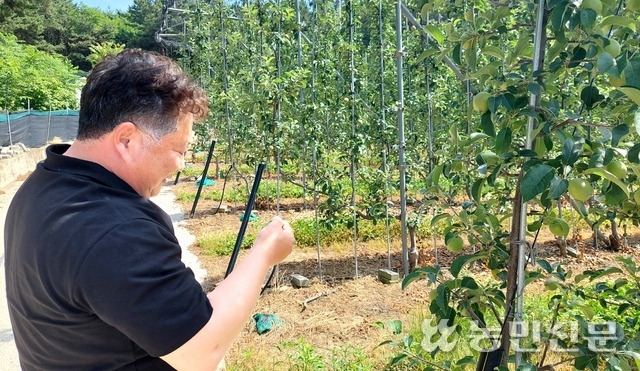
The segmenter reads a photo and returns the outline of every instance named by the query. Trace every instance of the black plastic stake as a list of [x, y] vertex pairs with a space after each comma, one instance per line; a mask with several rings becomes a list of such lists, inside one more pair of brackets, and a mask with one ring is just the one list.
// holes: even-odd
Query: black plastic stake
[[227, 270], [225, 274], [225, 278], [231, 273], [235, 265], [245, 232], [249, 222], [252, 209], [254, 204], [262, 174], [265, 167], [265, 163], [260, 163], [258, 166], [254, 181], [247, 205], [244, 214], [238, 236], [237, 237], [235, 245], [231, 255], [230, 261]]
[[174, 185], [176, 185], [178, 183], [181, 172], [182, 171], [178, 171], [176, 175], [176, 177], [174, 181]]
[[190, 214], [190, 218], [193, 218], [200, 195], [206, 179], [207, 179], [207, 174], [215, 146], [216, 140], [214, 139], [211, 143], [208, 155], [202, 175], [200, 181], [196, 195]]

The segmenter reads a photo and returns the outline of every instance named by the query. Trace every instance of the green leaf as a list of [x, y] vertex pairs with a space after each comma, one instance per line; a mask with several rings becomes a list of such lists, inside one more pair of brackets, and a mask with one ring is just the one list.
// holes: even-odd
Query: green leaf
[[459, 141], [458, 129], [456, 125], [451, 125], [450, 129], [449, 130], [451, 142], [452, 145], [457, 146]]
[[584, 49], [579, 45], [577, 45], [573, 50], [573, 52], [570, 63], [566, 67], [573, 68], [579, 66], [581, 62], [585, 59], [586, 55], [586, 50]]
[[609, 188], [605, 191], [605, 204], [610, 206], [614, 206], [619, 205], [629, 197], [620, 189], [620, 187], [615, 184], [611, 184]]
[[580, 356], [575, 359], [574, 364], [575, 368], [579, 370], [583, 370], [588, 367], [594, 371], [597, 367], [597, 356], [595, 355], [583, 355], [585, 356]]
[[544, 269], [547, 273], [551, 273], [553, 269], [552, 267], [546, 260], [542, 259], [537, 259], [536, 261], [539, 266]]
[[582, 152], [584, 142], [583, 138], [575, 141], [570, 138], [566, 138], [563, 143], [562, 154], [562, 163], [565, 165], [573, 165], [579, 158]]
[[624, 69], [625, 83], [625, 87], [629, 87], [637, 89], [640, 89], [640, 60], [636, 59], [629, 61]]
[[490, 111], [486, 111], [481, 117], [481, 125], [483, 130], [488, 136], [495, 137], [496, 135], [493, 122], [492, 123], [491, 113]]
[[390, 361], [390, 365], [393, 366], [400, 364], [400, 362], [408, 356], [406, 353], [402, 353], [398, 355], [397, 355]]
[[439, 27], [432, 25], [428, 25], [424, 27], [431, 37], [439, 43], [437, 44], [443, 44], [444, 40], [444, 35], [440, 29]]
[[462, 64], [461, 59], [461, 43], [457, 43], [454, 47], [452, 53], [452, 58], [454, 62], [458, 65], [460, 65]]
[[593, 281], [607, 275], [623, 273], [623, 272], [620, 268], [616, 267], [609, 267], [601, 269], [600, 269], [596, 271], [592, 274], [590, 276], [590, 281]]
[[514, 55], [518, 57], [522, 56], [523, 53], [525, 49], [531, 45], [532, 41], [532, 37], [529, 33], [524, 33], [518, 40], [514, 49]]
[[627, 159], [632, 163], [636, 163], [636, 164], [640, 163], [640, 143], [636, 143], [628, 152], [627, 155]]
[[433, 186], [439, 186], [439, 180], [443, 170], [444, 166], [443, 164], [438, 164], [440, 165], [435, 166], [431, 173], [427, 176], [426, 182], [426, 186], [428, 187]]
[[474, 254], [468, 255], [463, 255], [455, 259], [452, 263], [450, 268], [450, 272], [453, 276], [453, 277], [457, 278], [464, 265], [480, 259], [486, 258], [487, 252], [483, 251], [479, 251]]
[[512, 141], [512, 132], [509, 127], [505, 127], [498, 132], [495, 143], [495, 150], [496, 154], [502, 154], [510, 150]]
[[477, 363], [475, 357], [471, 356], [465, 356], [465, 357], [457, 361], [456, 361], [455, 365], [458, 366], [472, 365]]
[[629, 191], [627, 186], [617, 177], [613, 174], [606, 170], [602, 168], [592, 168], [584, 171], [583, 170], [583, 174], [588, 175], [592, 174], [597, 175], [610, 181], [618, 186], [624, 192], [627, 197], [629, 197]]
[[627, 26], [635, 30], [635, 25], [634, 20], [626, 17], [618, 16], [611, 15], [603, 18], [600, 23], [601, 28], [602, 27], [607, 26]]
[[597, 103], [604, 99], [604, 96], [600, 94], [599, 89], [595, 86], [588, 86], [583, 88], [580, 95], [580, 100], [584, 103], [587, 110], [591, 110]]
[[612, 146], [618, 146], [620, 140], [630, 132], [630, 130], [629, 126], [625, 124], [622, 124], [617, 126], [612, 129]]
[[562, 196], [566, 192], [568, 188], [568, 181], [559, 177], [555, 176], [551, 183], [548, 198], [551, 199], [556, 200]]
[[548, 188], [555, 175], [553, 168], [545, 164], [539, 163], [528, 169], [524, 175], [521, 186], [521, 191], [524, 203], [534, 198]]
[[394, 335], [400, 334], [402, 331], [402, 321], [398, 320], [392, 320], [388, 322], [389, 327]]
[[597, 13], [592, 9], [584, 9], [580, 10], [580, 21], [583, 26], [587, 29], [591, 29], [595, 23], [597, 17]]
[[489, 135], [484, 133], [474, 132], [469, 135], [469, 139], [466, 144], [469, 145], [479, 140], [484, 139], [489, 137]]
[[432, 228], [438, 222], [443, 219], [445, 219], [447, 220], [447, 224], [451, 221], [452, 217], [450, 214], [446, 213], [442, 213], [432, 218], [431, 223]]
[[529, 84], [528, 82], [527, 88], [530, 93], [534, 95], [540, 95], [542, 91], [541, 87], [538, 83], [534, 82], [530, 82]]
[[616, 89], [620, 91], [626, 95], [629, 99], [635, 103], [635, 104], [640, 105], [640, 89], [639, 89], [632, 87], [617, 87]]
[[494, 46], [486, 46], [486, 47], [482, 49], [480, 53], [484, 55], [489, 55], [495, 57], [499, 59], [504, 59], [504, 54], [501, 48]]
[[479, 286], [475, 280], [471, 277], [463, 277], [460, 286], [471, 290], [475, 290], [479, 288]]
[[412, 344], [414, 339], [412, 335], [407, 335], [403, 337], [403, 343], [406, 348], [409, 348]]
[[557, 6], [553, 7], [553, 9], [550, 16], [551, 22], [551, 24], [554, 30], [561, 30], [564, 28], [563, 21], [567, 3], [563, 2]]
[[619, 73], [615, 59], [608, 53], [604, 52], [598, 57], [597, 62], [597, 66], [599, 74], [609, 74], [618, 77]]
[[408, 285], [421, 278], [426, 274], [423, 270], [420, 269], [416, 269], [411, 272], [406, 276], [404, 278], [401, 285], [402, 290], [404, 290]]
[[425, 59], [429, 57], [438, 53], [440, 51], [437, 49], [431, 48], [427, 48], [429, 49], [424, 50], [418, 57], [414, 63], [414, 65], [417, 65]]
[[482, 202], [481, 201], [482, 195], [482, 190], [484, 183], [486, 180], [486, 178], [480, 178], [475, 181], [474, 182], [472, 186], [471, 195], [474, 198], [472, 199], [478, 203]]

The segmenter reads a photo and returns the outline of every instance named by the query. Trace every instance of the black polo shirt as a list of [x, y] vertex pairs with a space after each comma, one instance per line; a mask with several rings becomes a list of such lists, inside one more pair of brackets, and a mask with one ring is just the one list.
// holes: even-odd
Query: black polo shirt
[[151, 201], [140, 196], [125, 182], [98, 164], [63, 156], [69, 145], [54, 145], [47, 148], [47, 159], [40, 163], [16, 194], [9, 208], [5, 226], [5, 259], [7, 294], [10, 316], [23, 369], [66, 370], [146, 369], [153, 370], [172, 369], [157, 357], [170, 353], [194, 336], [209, 320], [213, 309], [192, 271], [181, 262], [181, 250], [169, 216]]

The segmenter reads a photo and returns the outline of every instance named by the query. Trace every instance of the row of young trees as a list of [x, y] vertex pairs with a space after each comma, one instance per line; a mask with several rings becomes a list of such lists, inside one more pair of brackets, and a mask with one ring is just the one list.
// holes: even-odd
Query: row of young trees
[[[527, 269], [524, 255], [533, 256], [537, 231], [546, 227], [563, 239], [568, 237], [572, 228], [562, 210], [568, 205], [590, 226], [602, 247], [618, 249], [623, 242], [617, 226], [638, 223], [637, 179], [640, 174], [640, 145], [636, 144], [640, 130], [640, 64], [639, 47], [640, 5], [636, 0], [531, 1], [489, 0], [438, 0], [402, 3], [367, 0], [298, 2], [293, 0], [266, 2], [178, 1], [170, 1], [165, 13], [165, 37], [181, 60], [211, 92], [213, 114], [208, 126], [201, 127], [203, 136], [223, 138], [230, 163], [267, 161], [284, 177], [306, 188], [324, 215], [324, 222], [348, 221], [356, 225], [361, 218], [387, 219], [390, 199], [401, 204], [409, 197], [417, 198], [416, 208], [399, 214], [409, 228], [427, 221], [444, 231], [441, 236], [452, 250], [461, 247], [461, 237], [474, 247], [474, 252], [457, 258], [450, 268], [453, 278], [445, 279], [436, 267], [419, 268], [405, 278], [406, 284], [425, 275], [438, 286], [429, 310], [450, 325], [466, 316], [485, 328], [493, 315], [504, 330], [496, 339], [500, 362], [506, 363], [511, 350], [511, 322], [522, 320], [522, 297], [527, 283], [547, 277], [562, 282], [564, 291], [552, 299], [558, 308], [587, 305], [579, 288], [565, 282], [570, 276], [561, 267], [543, 262]], [[604, 359], [610, 365], [630, 364], [637, 356], [637, 305], [640, 301], [636, 276], [610, 289], [621, 290], [618, 313], [630, 331], [614, 343], [615, 352], [596, 352], [584, 341], [578, 344], [579, 354], [572, 359], [575, 367], [596, 369]], [[463, 268], [482, 260], [497, 279], [484, 285], [463, 274]], [[545, 366], [545, 358], [516, 351], [517, 364]], [[357, 228], [353, 229], [357, 276]], [[633, 262], [625, 261], [628, 272], [636, 272]], [[536, 209], [536, 218], [527, 218], [527, 209]], [[602, 226], [610, 227], [610, 237], [601, 233]], [[413, 251], [404, 251], [407, 261]]]

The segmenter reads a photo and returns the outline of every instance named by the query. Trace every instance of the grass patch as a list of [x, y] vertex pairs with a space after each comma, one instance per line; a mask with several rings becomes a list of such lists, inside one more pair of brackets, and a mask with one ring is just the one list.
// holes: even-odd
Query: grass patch
[[[237, 238], [237, 234], [233, 233], [218, 234], [208, 234], [197, 238], [197, 243], [202, 249], [204, 254], [206, 255], [225, 256], [230, 255], [234, 248]], [[253, 244], [257, 234], [254, 232], [247, 232], [244, 237], [241, 246], [242, 249], [249, 249]]]
[[[353, 240], [353, 228], [348, 222], [334, 223], [330, 227], [321, 222], [318, 225], [318, 236], [320, 245], [336, 244], [334, 243], [343, 244]], [[296, 243], [302, 247], [316, 247], [316, 224], [314, 218], [302, 218], [290, 222], [296, 238]], [[387, 234], [384, 222], [375, 222], [372, 220], [358, 220], [358, 241], [365, 242], [379, 239]], [[397, 238], [401, 233], [400, 223], [396, 220], [390, 220], [390, 238]]]
[[287, 360], [280, 363], [286, 363], [286, 369], [291, 370], [329, 370], [352, 371], [359, 371], [378, 370], [379, 366], [361, 349], [349, 345], [333, 348], [328, 355], [324, 355], [315, 350], [312, 344], [309, 344], [303, 337], [299, 337], [296, 342], [283, 342], [277, 348], [280, 352], [285, 353]]

